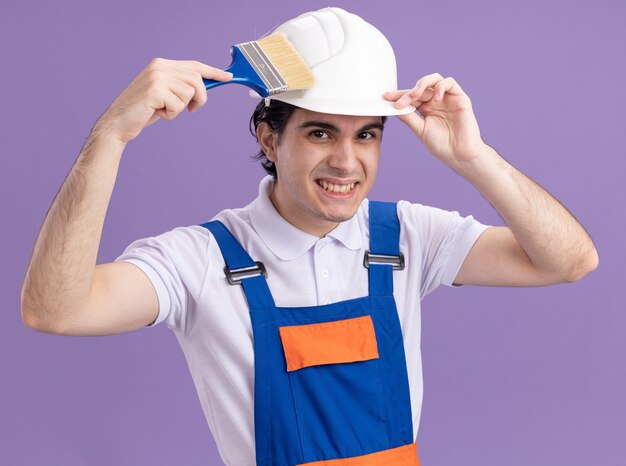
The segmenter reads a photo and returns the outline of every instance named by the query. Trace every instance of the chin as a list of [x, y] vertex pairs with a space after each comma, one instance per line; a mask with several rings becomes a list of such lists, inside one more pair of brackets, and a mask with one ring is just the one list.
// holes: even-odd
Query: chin
[[356, 213], [360, 204], [355, 207], [356, 208], [350, 209], [342, 209], [334, 211], [326, 211], [321, 214], [325, 220], [334, 223], [338, 223], [346, 221], [352, 218]]

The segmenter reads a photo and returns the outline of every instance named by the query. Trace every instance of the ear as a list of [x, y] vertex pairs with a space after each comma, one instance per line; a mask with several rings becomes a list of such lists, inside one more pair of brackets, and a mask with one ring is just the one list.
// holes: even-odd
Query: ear
[[257, 131], [256, 132], [258, 141], [268, 160], [275, 163], [276, 162], [277, 144], [277, 136], [271, 130], [268, 124], [262, 121], [257, 127]]

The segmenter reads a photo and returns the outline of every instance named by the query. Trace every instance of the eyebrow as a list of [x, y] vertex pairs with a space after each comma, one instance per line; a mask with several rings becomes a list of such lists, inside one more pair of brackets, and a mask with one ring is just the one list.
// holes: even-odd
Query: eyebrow
[[[340, 128], [330, 123], [322, 121], [316, 120], [310, 120], [301, 124], [298, 128], [303, 129], [311, 127], [315, 127], [324, 129], [338, 133], [341, 132]], [[360, 132], [372, 129], [378, 129], [383, 132], [384, 127], [382, 123], [369, 123], [360, 128], [357, 132]]]

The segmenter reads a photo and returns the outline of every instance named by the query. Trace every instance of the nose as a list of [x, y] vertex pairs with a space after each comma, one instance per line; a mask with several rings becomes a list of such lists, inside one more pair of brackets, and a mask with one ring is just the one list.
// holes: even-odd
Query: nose
[[349, 175], [354, 173], [358, 165], [358, 156], [357, 149], [355, 146], [355, 142], [348, 138], [343, 139], [339, 139], [336, 144], [333, 145], [331, 153], [328, 158], [328, 162], [329, 166], [337, 170], [343, 175]]

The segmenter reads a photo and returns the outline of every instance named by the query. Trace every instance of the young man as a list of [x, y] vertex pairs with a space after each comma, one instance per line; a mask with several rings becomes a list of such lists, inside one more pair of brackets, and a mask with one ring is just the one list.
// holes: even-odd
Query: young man
[[[270, 175], [261, 182], [258, 198], [245, 208], [225, 210], [208, 224], [182, 228], [133, 243], [115, 263], [95, 265], [104, 218], [124, 146], [158, 118], [172, 120], [186, 107], [193, 112], [207, 103], [202, 78], [229, 80], [229, 74], [197, 62], [154, 60], [120, 95], [99, 120], [45, 219], [23, 287], [22, 310], [25, 324], [40, 331], [72, 335], [98, 335], [125, 332], [164, 321], [174, 330], [188, 361], [207, 420], [226, 464], [233, 465], [418, 465], [415, 443], [421, 408], [420, 299], [440, 284], [539, 286], [577, 280], [595, 268], [598, 260], [592, 241], [571, 214], [549, 194], [502, 159], [482, 138], [468, 97], [453, 79], [434, 74], [420, 78], [412, 89], [396, 91], [394, 54], [383, 35], [363, 20], [340, 9], [331, 8], [303, 15], [280, 26], [313, 70], [317, 82], [312, 90], [282, 94], [259, 103], [253, 117], [263, 162]], [[489, 227], [454, 213], [410, 203], [387, 204], [370, 202], [365, 198], [376, 180], [385, 116], [397, 115], [433, 154], [472, 183], [500, 213], [507, 227]], [[318, 45], [322, 39], [328, 42], [324, 53]]]

